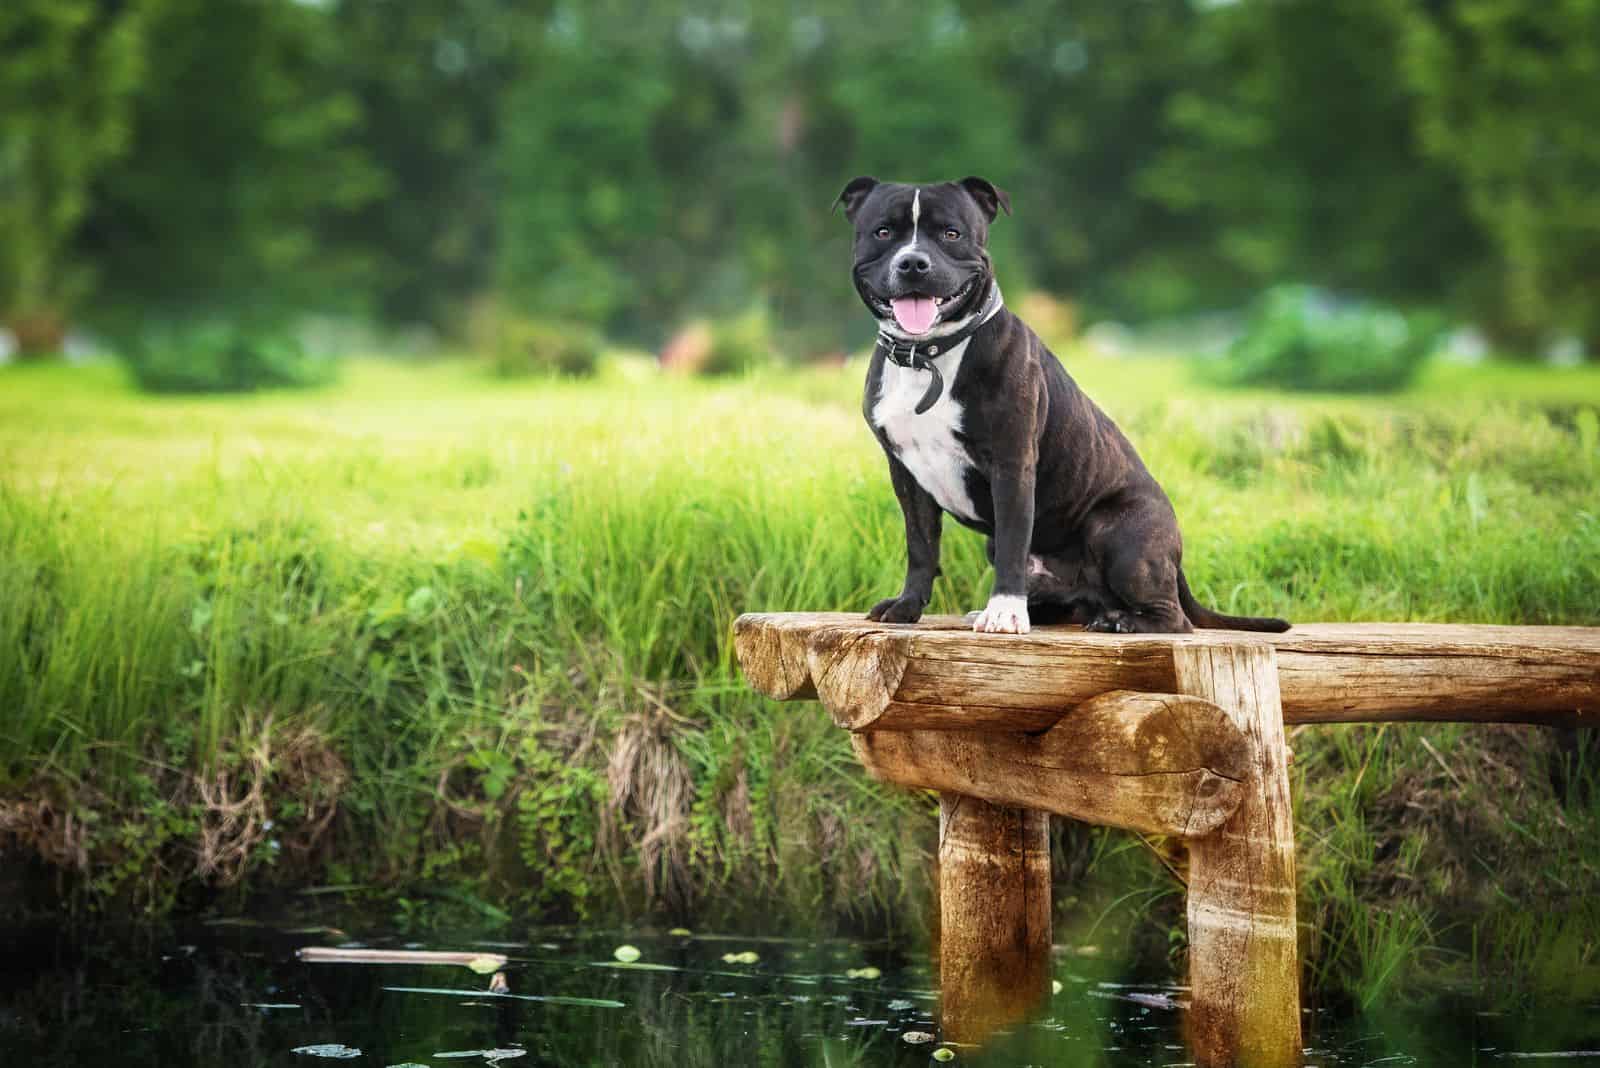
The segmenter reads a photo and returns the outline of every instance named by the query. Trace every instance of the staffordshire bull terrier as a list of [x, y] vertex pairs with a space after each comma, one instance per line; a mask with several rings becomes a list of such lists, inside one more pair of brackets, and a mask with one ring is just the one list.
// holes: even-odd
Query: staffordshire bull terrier
[[878, 322], [878, 340], [867, 374], [863, 414], [887, 455], [891, 481], [904, 516], [908, 564], [903, 590], [871, 608], [869, 619], [894, 623], [916, 623], [929, 600], [939, 568], [942, 514], [984, 534], [996, 581], [986, 607], [971, 617], [976, 631], [1025, 634], [1033, 623], [1072, 622], [1103, 633], [1181, 633], [1199, 627], [1281, 632], [1290, 626], [1283, 619], [1227, 616], [1200, 605], [1191, 594], [1181, 566], [1181, 538], [1172, 504], [1117, 426], [1079, 389], [1055, 355], [1003, 303], [986, 246], [989, 225], [1011, 205], [1007, 194], [982, 177], [928, 185], [888, 183], [861, 176], [847, 183], [838, 199], [855, 230], [853, 281], [861, 299]]

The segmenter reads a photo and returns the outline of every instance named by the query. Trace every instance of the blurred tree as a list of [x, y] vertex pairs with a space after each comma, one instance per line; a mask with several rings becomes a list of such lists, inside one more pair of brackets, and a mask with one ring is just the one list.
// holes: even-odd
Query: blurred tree
[[[501, 169], [505, 185], [499, 277], [510, 297], [544, 315], [582, 319], [645, 344], [657, 343], [687, 316], [737, 314], [752, 305], [765, 307], [789, 348], [805, 356], [864, 343], [865, 326], [840, 314], [855, 303], [848, 277], [850, 230], [827, 210], [843, 183], [857, 172], [916, 182], [988, 170], [1002, 183], [1017, 155], [1007, 100], [971, 61], [961, 22], [948, 9], [899, 0], [876, 5], [834, 0], [798, 10], [780, 7], [683, 12], [604, 3], [556, 8], [549, 21], [545, 51], [509, 96]], [[908, 91], [907, 78], [916, 71], [938, 71]], [[1010, 270], [1021, 274], [1020, 261], [1001, 255]], [[996, 234], [1002, 247], [1012, 239], [1004, 226]]]
[[1395, 7], [1404, 31], [1407, 82], [1419, 97], [1421, 143], [1429, 157], [1449, 167], [1465, 186], [1471, 211], [1495, 247], [1494, 268], [1474, 292], [1480, 317], [1504, 350], [1533, 355], [1558, 330], [1582, 333], [1590, 358], [1600, 358], [1600, 90], [1600, 0], [1452, 0], [1409, 0]]
[[1022, 247], [1036, 283], [1084, 305], [1090, 314], [1138, 317], [1187, 310], [1208, 300], [1235, 299], [1241, 282], [1234, 272], [1223, 270], [1210, 250], [1208, 220], [1188, 215], [1142, 187], [1144, 179], [1167, 140], [1166, 115], [1173, 93], [1196, 77], [1203, 53], [1196, 39], [1206, 26], [1189, 0], [1150, 0], [1136, 5], [1110, 0], [963, 0], [960, 9], [987, 84], [1000, 88], [1017, 126], [1010, 147], [991, 149], [1011, 176]]
[[465, 302], [490, 287], [498, 235], [500, 196], [496, 172], [505, 91], [536, 53], [549, 5], [497, 0], [344, 0], [334, 9], [332, 26], [340, 52], [338, 80], [360, 103], [363, 121], [354, 139], [384, 178], [384, 193], [338, 221], [334, 230], [342, 240], [382, 253], [373, 258], [372, 284], [377, 314], [389, 321], [423, 321], [449, 329], [459, 328]]
[[126, 150], [133, 97], [143, 72], [142, 49], [146, 23], [155, 5], [151, 0], [105, 3], [94, 0], [8, 0], [0, 6], [0, 223], [0, 320], [14, 332], [24, 355], [59, 351], [73, 305], [90, 288], [90, 268], [70, 247], [78, 224], [92, 205], [90, 189], [98, 174]]
[[1308, 280], [1334, 289], [1381, 294], [1400, 302], [1435, 303], [1456, 297], [1485, 250], [1454, 173], [1420, 152], [1413, 95], [1398, 75], [1400, 44], [1389, 0], [1282, 0], [1272, 3], [1217, 6], [1199, 13], [1190, 27], [1187, 68], [1164, 102], [1168, 134], [1151, 167], [1136, 177], [1136, 187], [1187, 222], [1180, 239], [1187, 284], [1199, 293], [1218, 279], [1237, 296], [1283, 279]]
[[147, 77], [134, 109], [131, 151], [98, 176], [94, 209], [79, 243], [102, 267], [109, 298], [99, 318], [136, 321], [153, 314], [186, 316], [197, 309], [263, 319], [308, 309], [359, 309], [381, 248], [376, 240], [343, 240], [337, 224], [384, 192], [383, 178], [352, 140], [362, 118], [357, 98], [341, 87], [343, 53], [328, 11], [307, 4], [250, 0], [163, 0], [149, 21], [146, 48]]

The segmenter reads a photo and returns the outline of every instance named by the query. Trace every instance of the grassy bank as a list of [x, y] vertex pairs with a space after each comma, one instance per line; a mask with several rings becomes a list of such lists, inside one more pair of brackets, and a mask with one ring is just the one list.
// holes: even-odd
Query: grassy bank
[[[464, 363], [407, 367], [358, 361], [339, 385], [311, 393], [196, 400], [138, 398], [112, 368], [0, 368], [0, 848], [56, 873], [78, 909], [159, 911], [308, 887], [346, 887], [420, 922], [443, 908], [535, 909], [548, 916], [848, 925], [921, 924], [933, 827], [927, 800], [878, 788], [857, 771], [845, 740], [814, 708], [765, 704], [741, 686], [726, 641], [730, 619], [742, 610], [865, 607], [901, 581], [902, 531], [879, 455], [858, 414], [859, 373], [803, 372], [708, 385], [613, 369], [598, 383], [503, 383]], [[1194, 387], [1180, 362], [1078, 359], [1071, 369], [1129, 432], [1176, 502], [1196, 593], [1226, 610], [1312, 619], [1398, 619], [1600, 624], [1600, 372], [1435, 367], [1412, 392], [1381, 401], [1215, 392]], [[1522, 989], [1599, 982], [1600, 760], [1593, 743], [1543, 729], [1427, 727], [1303, 729], [1295, 739], [1307, 956], [1323, 987], [1371, 999], [1420, 965], [1511, 973]], [[1174, 897], [1164, 870], [1138, 842], [1070, 832], [1059, 871], [1089, 878], [1073, 893], [1127, 896], [1112, 915], [1163, 940]], [[979, 604], [988, 582], [979, 538], [951, 531], [935, 611]]]

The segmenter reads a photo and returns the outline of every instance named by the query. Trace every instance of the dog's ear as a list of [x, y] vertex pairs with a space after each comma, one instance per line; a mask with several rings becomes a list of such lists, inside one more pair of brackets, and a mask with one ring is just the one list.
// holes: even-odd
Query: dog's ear
[[957, 183], [971, 195], [991, 223], [1003, 208], [1007, 216], [1011, 214], [1010, 196], [985, 178], [970, 175]]
[[843, 204], [847, 219], [853, 221], [856, 213], [870, 192], [880, 184], [876, 178], [869, 176], [859, 176], [847, 183], [834, 202], [833, 209], [837, 210], [838, 205]]

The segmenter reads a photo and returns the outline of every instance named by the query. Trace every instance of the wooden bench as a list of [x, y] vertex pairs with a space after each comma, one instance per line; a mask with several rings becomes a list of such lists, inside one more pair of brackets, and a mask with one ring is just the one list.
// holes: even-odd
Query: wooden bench
[[1051, 926], [1048, 814], [1185, 839], [1188, 849], [1189, 1041], [1200, 1065], [1292, 1065], [1300, 1059], [1294, 839], [1284, 724], [1439, 720], [1600, 726], [1600, 628], [1310, 623], [1278, 636], [1219, 631], [1167, 636], [1102, 636], [1071, 627], [1041, 628], [1026, 636], [974, 634], [959, 617], [930, 617], [912, 626], [873, 623], [851, 613], [744, 614], [735, 623], [736, 654], [751, 685], [777, 700], [819, 699], [838, 725], [850, 731], [856, 756], [879, 780], [940, 792], [939, 869], [942, 1027], [953, 1041], [976, 1042], [1028, 1015], [1048, 993]]

